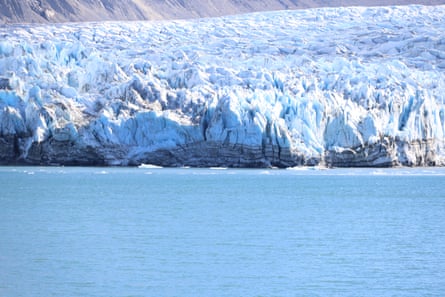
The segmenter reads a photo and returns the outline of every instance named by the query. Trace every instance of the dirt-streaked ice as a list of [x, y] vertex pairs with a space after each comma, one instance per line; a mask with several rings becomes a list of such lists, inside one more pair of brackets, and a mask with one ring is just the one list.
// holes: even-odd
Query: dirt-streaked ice
[[288, 167], [300, 165], [359, 166], [428, 165], [444, 164], [445, 33], [445, 6], [398, 6], [369, 8], [330, 8], [262, 13], [187, 21], [79, 23], [51, 25], [14, 25], [0, 27], [0, 163], [121, 165], [146, 163], [167, 166], [271, 166]]

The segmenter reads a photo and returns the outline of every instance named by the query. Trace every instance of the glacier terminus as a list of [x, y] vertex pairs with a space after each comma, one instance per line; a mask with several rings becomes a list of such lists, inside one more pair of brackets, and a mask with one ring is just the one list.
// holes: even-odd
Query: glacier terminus
[[137, 165], [145, 163], [163, 166], [284, 167], [321, 165], [331, 167], [386, 166], [439, 166], [445, 164], [444, 128], [445, 122], [445, 6], [411, 6], [329, 8], [255, 13], [215, 18], [166, 21], [1, 25], [0, 32], [0, 164], [83, 165]]

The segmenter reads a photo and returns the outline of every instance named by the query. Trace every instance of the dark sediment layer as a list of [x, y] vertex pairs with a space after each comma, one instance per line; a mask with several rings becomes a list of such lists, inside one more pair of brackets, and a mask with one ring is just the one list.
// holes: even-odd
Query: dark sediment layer
[[397, 139], [389, 138], [384, 138], [381, 142], [369, 145], [362, 146], [352, 149], [346, 149], [339, 151], [327, 151], [325, 155], [325, 163], [327, 167], [383, 167], [406, 166], [443, 166], [434, 149], [435, 145], [435, 140], [425, 140], [408, 142]]
[[52, 138], [40, 143], [34, 142], [29, 145], [25, 152], [26, 141], [22, 138], [12, 135], [0, 136], [0, 165], [53, 165], [76, 166], [137, 166], [141, 164], [150, 164], [168, 167], [179, 167], [183, 166], [200, 167], [264, 168], [269, 167], [285, 168], [299, 166], [354, 167], [383, 167], [406, 166], [443, 166], [436, 153], [437, 144], [433, 140], [406, 142], [398, 139], [384, 138], [381, 142], [353, 148], [344, 148], [336, 150], [328, 150], [322, 155], [316, 157], [312, 156], [307, 156], [297, 151], [275, 145], [264, 145], [260, 147], [255, 147], [238, 144], [230, 144], [208, 141], [193, 143], [171, 148], [162, 148], [157, 150], [144, 152], [142, 147], [132, 148], [117, 145], [99, 146], [83, 145], [74, 141], [59, 141]]

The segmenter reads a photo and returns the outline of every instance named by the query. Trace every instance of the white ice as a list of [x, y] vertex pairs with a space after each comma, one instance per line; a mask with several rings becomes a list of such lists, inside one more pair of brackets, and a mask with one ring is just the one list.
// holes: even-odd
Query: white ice
[[[304, 153], [308, 157], [321, 155], [327, 150], [340, 150], [376, 143], [387, 136], [407, 141], [434, 139], [438, 145], [443, 145], [444, 136], [445, 60], [445, 6], [398, 6], [367, 8], [330, 8], [262, 13], [185, 21], [80, 23], [48, 25], [4, 25], [0, 29], [0, 135], [17, 134], [28, 139], [23, 150], [33, 142], [41, 142], [51, 138], [60, 141], [73, 141], [95, 147], [107, 144], [127, 145], [130, 155], [202, 141], [216, 141], [254, 146], [270, 143]], [[438, 146], [437, 153], [445, 154]]]

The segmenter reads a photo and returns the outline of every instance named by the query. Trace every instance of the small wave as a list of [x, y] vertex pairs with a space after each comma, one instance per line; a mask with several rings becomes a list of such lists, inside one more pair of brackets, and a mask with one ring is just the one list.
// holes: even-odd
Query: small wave
[[388, 175], [388, 173], [383, 170], [378, 170], [371, 172], [371, 175]]

